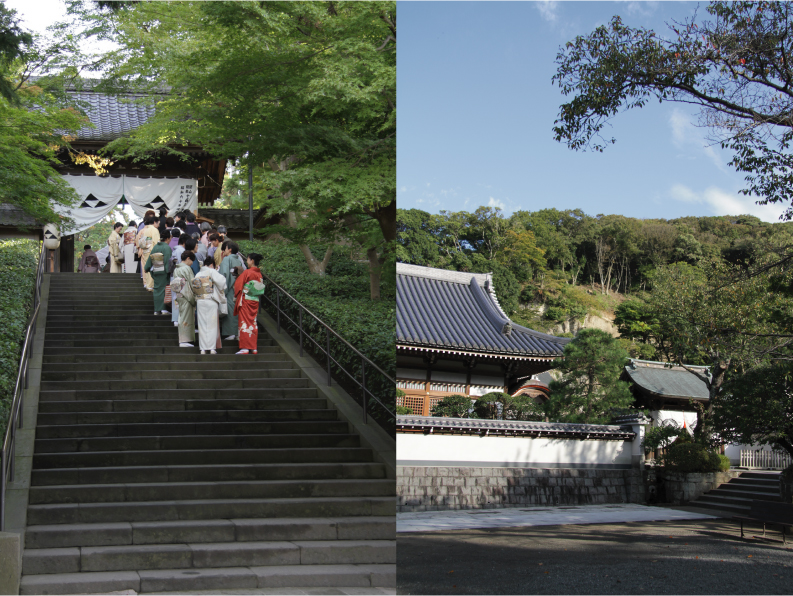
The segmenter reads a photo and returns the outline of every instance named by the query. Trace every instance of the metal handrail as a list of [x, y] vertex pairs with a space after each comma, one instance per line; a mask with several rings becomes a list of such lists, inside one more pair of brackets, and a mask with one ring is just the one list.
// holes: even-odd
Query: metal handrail
[[15, 449], [16, 429], [22, 427], [23, 419], [22, 399], [24, 390], [28, 388], [29, 374], [28, 369], [32, 340], [35, 335], [36, 324], [41, 302], [41, 285], [43, 277], [44, 255], [44, 247], [43, 242], [40, 252], [33, 299], [33, 308], [27, 325], [13, 397], [9, 415], [8, 424], [2, 446], [2, 452], [0, 456], [0, 532], [5, 531], [5, 495], [8, 482], [14, 482], [15, 466]]
[[[262, 273], [264, 280], [276, 288], [276, 301], [274, 302], [265, 294], [261, 296], [276, 308], [276, 317], [277, 333], [281, 333], [281, 315], [298, 328], [300, 356], [303, 356], [303, 343], [304, 336], [314, 344], [320, 352], [325, 353], [327, 364], [327, 386], [332, 385], [331, 367], [333, 363], [362, 390], [363, 423], [368, 421], [367, 402], [367, 395], [371, 396], [375, 401], [388, 415], [395, 417], [395, 413], [366, 387], [366, 365], [370, 366], [396, 387], [396, 381], [317, 316], [307, 308], [282, 287], [266, 274]], [[361, 382], [344, 367], [330, 352], [330, 338], [332, 334], [361, 359]], [[326, 339], [324, 347], [303, 329], [303, 316], [304, 312], [325, 328]], [[295, 321], [281, 308], [280, 301], [281, 293], [299, 307], [299, 320]]]

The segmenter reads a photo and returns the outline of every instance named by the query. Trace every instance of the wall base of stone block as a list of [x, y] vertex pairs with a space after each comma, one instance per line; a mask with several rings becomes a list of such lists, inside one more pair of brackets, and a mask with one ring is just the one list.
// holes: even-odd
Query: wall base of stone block
[[629, 503], [645, 503], [645, 482], [641, 470], [595, 468], [575, 469], [553, 468], [458, 467], [397, 466], [397, 512], [407, 512], [515, 507]]
[[693, 501], [710, 491], [740, 475], [741, 471], [735, 470], [730, 470], [726, 472], [694, 473], [685, 474], [664, 472], [664, 482], [666, 502], [677, 505]]
[[0, 532], [0, 594], [19, 594], [21, 572], [22, 550], [22, 544], [20, 534], [9, 532]]

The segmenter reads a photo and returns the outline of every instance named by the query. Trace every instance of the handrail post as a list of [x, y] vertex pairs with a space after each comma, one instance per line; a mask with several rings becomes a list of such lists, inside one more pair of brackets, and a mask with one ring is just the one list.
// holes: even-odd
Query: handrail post
[[362, 394], [363, 402], [362, 400], [363, 414], [363, 421], [366, 425], [368, 416], [367, 411], [366, 381], [365, 372], [365, 361], [362, 356], [361, 362], [362, 366]]
[[330, 331], [328, 327], [326, 327], [326, 344], [327, 366], [327, 385], [331, 387], [331, 367], [330, 344]]
[[277, 331], [280, 335], [281, 328], [280, 321], [280, 312], [281, 314], [280, 305], [280, 293], [277, 287], [276, 288], [276, 300], [277, 322]]
[[5, 500], [6, 478], [6, 454], [5, 450], [1, 450], [0, 457], [0, 532], [5, 531]]
[[299, 306], [299, 336], [300, 356], [303, 357], [303, 310], [302, 306]]

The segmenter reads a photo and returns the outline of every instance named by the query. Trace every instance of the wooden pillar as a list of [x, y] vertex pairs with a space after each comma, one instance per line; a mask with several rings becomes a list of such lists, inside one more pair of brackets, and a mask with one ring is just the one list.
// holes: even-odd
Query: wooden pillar
[[425, 382], [425, 394], [423, 402], [422, 415], [425, 416], [430, 416], [430, 400], [429, 393], [431, 390], [431, 379], [432, 367], [437, 360], [437, 354], [431, 353], [424, 355], [424, 361], [427, 367]]
[[62, 236], [60, 244], [59, 254], [60, 266], [59, 271], [63, 273], [73, 273], [75, 270], [75, 252], [74, 247], [75, 237], [73, 234], [68, 236]]
[[471, 356], [464, 359], [464, 365], [467, 371], [466, 376], [466, 383], [465, 394], [470, 397], [472, 371], [475, 367], [477, 363], [476, 357]]

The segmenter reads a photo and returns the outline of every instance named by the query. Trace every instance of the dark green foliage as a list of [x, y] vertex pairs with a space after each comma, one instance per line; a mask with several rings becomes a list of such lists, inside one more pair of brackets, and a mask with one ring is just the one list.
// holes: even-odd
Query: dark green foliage
[[[369, 281], [366, 269], [353, 259], [348, 249], [337, 247], [333, 258], [331, 270], [339, 273], [320, 277], [309, 272], [298, 246], [287, 242], [241, 241], [239, 245], [242, 253], [255, 252], [262, 254], [261, 270], [379, 367], [393, 379], [396, 371], [395, 336], [396, 325], [395, 294], [384, 294], [382, 300], [372, 301], [369, 296]], [[395, 386], [373, 368], [367, 366], [366, 375], [367, 387], [393, 412], [395, 408]], [[362, 360], [331, 334], [331, 350], [338, 361], [360, 381]], [[324, 348], [326, 343], [326, 330], [311, 317], [304, 315], [303, 326], [309, 335]], [[345, 374], [334, 366], [334, 373], [355, 399], [360, 399], [361, 390], [350, 383]], [[290, 302], [281, 295], [281, 308], [287, 310], [294, 321], [298, 322], [298, 310], [289, 306]], [[369, 398], [368, 411], [376, 418], [382, 410]], [[264, 295], [275, 303], [275, 288], [269, 284]], [[296, 326], [282, 320], [282, 324], [297, 339]], [[261, 307], [274, 315], [274, 309], [262, 298]], [[305, 349], [314, 349], [310, 339], [304, 338]], [[321, 366], [327, 364], [322, 354], [316, 358]], [[316, 245], [312, 250], [324, 252], [326, 246]], [[387, 427], [394, 422], [381, 421]]]
[[396, 406], [396, 413], [399, 415], [408, 415], [413, 414], [413, 410], [411, 408], [403, 406]]
[[[668, 471], [679, 473], [703, 473], [719, 471], [724, 465], [721, 458], [718, 454], [708, 451], [704, 446], [697, 443], [681, 443], [675, 442], [668, 450], [665, 460], [665, 466]], [[727, 469], [729, 469], [729, 460], [727, 457]]]
[[21, 347], [33, 302], [33, 292], [36, 276], [36, 267], [40, 246], [38, 242], [27, 240], [2, 240], [0, 244], [0, 319], [3, 323], [0, 327], [0, 437], [5, 435], [10, 407], [18, 370]]
[[613, 337], [602, 331], [595, 329], [582, 329], [576, 338], [565, 346], [563, 359], [554, 360], [554, 366], [564, 374], [561, 379], [550, 383], [551, 398], [545, 405], [549, 418], [554, 421], [580, 423], [608, 423], [612, 419], [611, 411], [615, 409], [630, 408], [634, 400], [627, 383], [619, 380], [628, 355]]
[[[645, 453], [649, 453], [661, 449], [665, 449], [671, 445], [674, 440], [680, 438], [681, 430], [676, 424], [664, 424], [662, 425], [654, 426], [647, 429], [643, 443]], [[688, 435], [687, 431], [682, 431], [686, 433]]]
[[430, 413], [431, 416], [465, 418], [479, 418], [475, 411], [471, 412], [473, 405], [471, 397], [460, 395], [451, 395], [445, 397], [433, 407]]
[[542, 407], [532, 397], [524, 395], [516, 396], [500, 392], [492, 392], [477, 398], [474, 408], [477, 417], [481, 419], [494, 419], [536, 421], [544, 420], [545, 413]]

